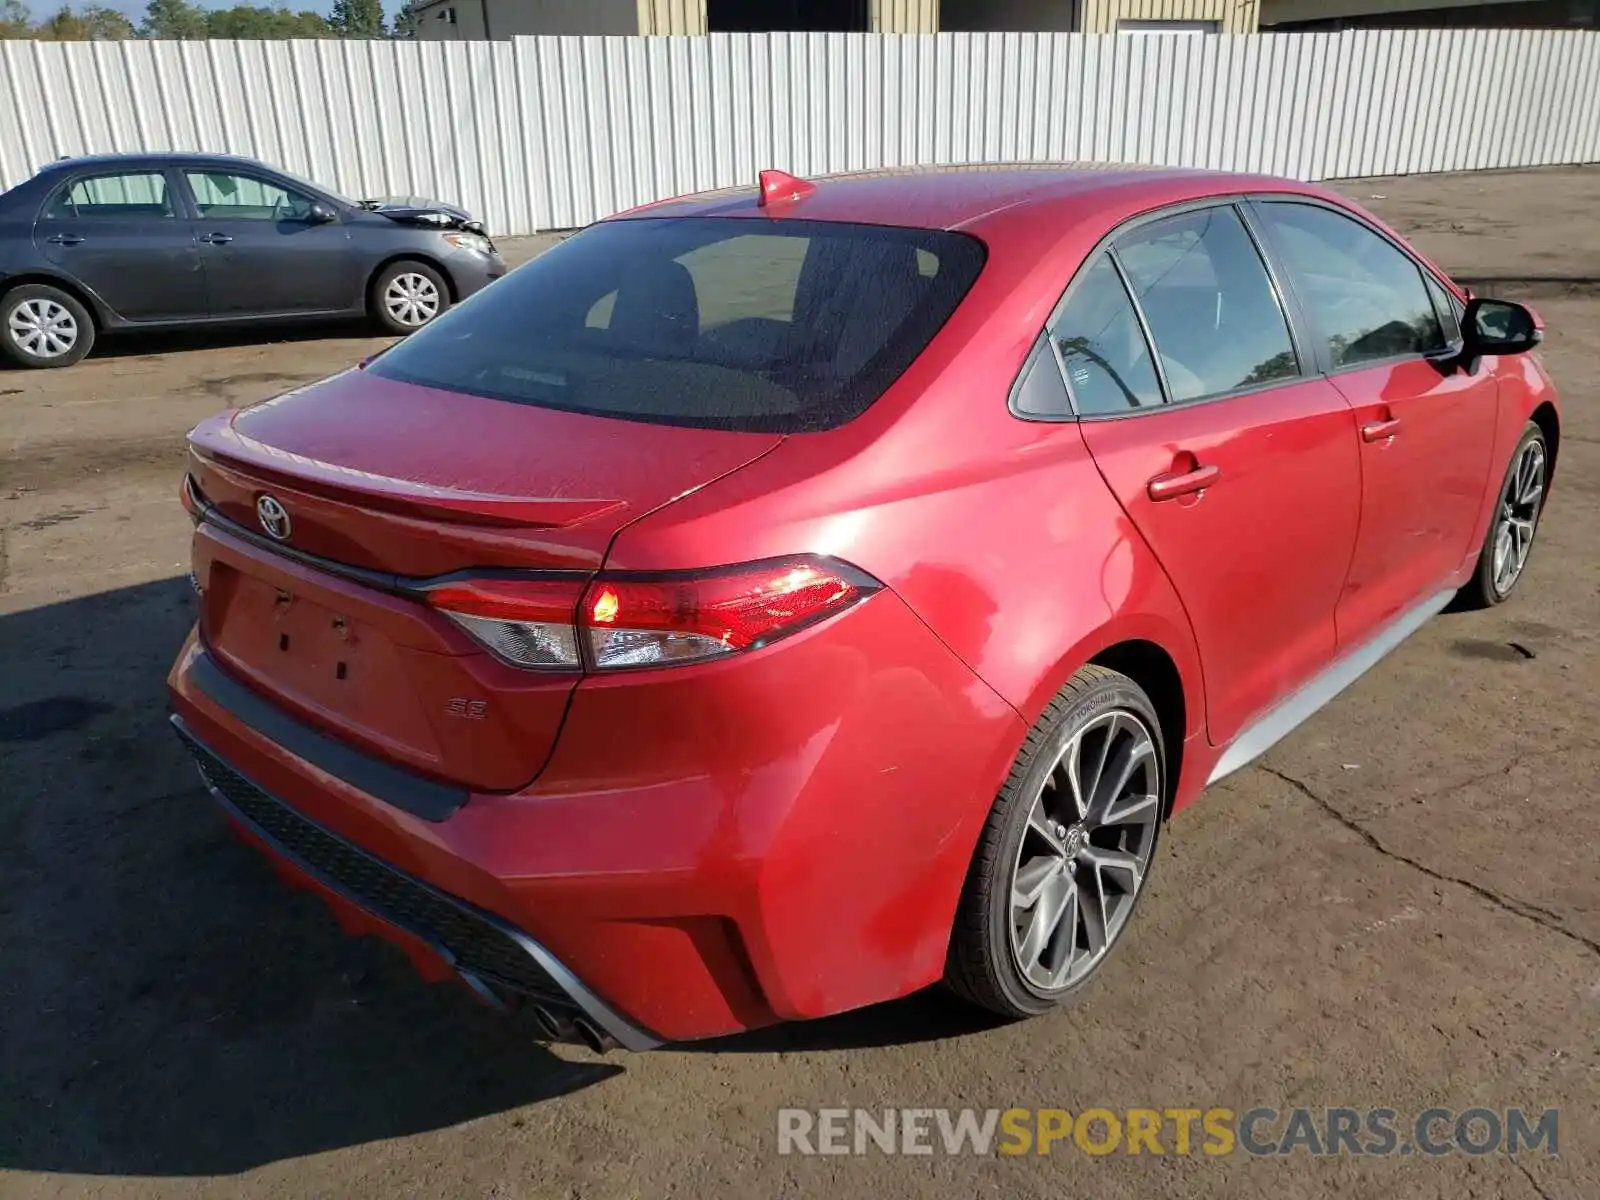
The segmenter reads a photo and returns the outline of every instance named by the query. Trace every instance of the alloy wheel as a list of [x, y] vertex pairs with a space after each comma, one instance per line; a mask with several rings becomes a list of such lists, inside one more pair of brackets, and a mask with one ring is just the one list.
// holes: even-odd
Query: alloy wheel
[[1099, 965], [1127, 922], [1147, 874], [1162, 812], [1159, 756], [1151, 731], [1140, 717], [1124, 708], [1099, 715], [1072, 735], [1034, 796], [1011, 876], [1011, 947], [1016, 967], [1031, 986], [1043, 992], [1061, 991], [1084, 979]]
[[1514, 465], [1499, 507], [1493, 546], [1492, 579], [1496, 592], [1503, 597], [1515, 584], [1527, 562], [1542, 505], [1546, 478], [1546, 451], [1540, 440], [1530, 440], [1523, 447]]
[[441, 299], [437, 285], [428, 277], [416, 272], [406, 272], [395, 276], [385, 287], [383, 301], [386, 310], [397, 323], [407, 327], [419, 327], [431, 321], [439, 312]]
[[15, 345], [36, 358], [51, 359], [67, 354], [77, 343], [79, 336], [78, 322], [70, 310], [56, 301], [45, 298], [31, 298], [22, 301], [13, 308], [7, 318], [8, 332]]

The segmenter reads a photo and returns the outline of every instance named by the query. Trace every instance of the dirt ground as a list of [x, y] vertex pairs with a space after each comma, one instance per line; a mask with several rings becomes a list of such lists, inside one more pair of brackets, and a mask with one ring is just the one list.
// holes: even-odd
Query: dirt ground
[[[1571, 1200], [1600, 1195], [1600, 865], [1591, 792], [1600, 764], [1600, 243], [1600, 170], [1355, 182], [1346, 188], [1480, 290], [1532, 298], [1550, 325], [1546, 359], [1567, 400], [1557, 488], [1517, 600], [1491, 613], [1441, 616], [1259, 765], [1233, 777], [1173, 823], [1138, 922], [1094, 989], [1072, 1013], [993, 1029], [934, 994], [835, 1019], [690, 1049], [604, 1056], [535, 1044], [524, 1027], [486, 1013], [457, 988], [426, 986], [384, 945], [346, 940], [316, 900], [282, 890], [264, 863], [228, 836], [164, 721], [162, 677], [191, 619], [186, 520], [176, 500], [185, 430], [222, 405], [252, 403], [340, 368], [380, 342], [354, 330], [122, 341], [67, 372], [0, 371], [0, 1192], [9, 1197], [98, 1195], [568, 1197], [920, 1196], [1495, 1197]], [[775, 1150], [778, 1108], [845, 1106], [1230, 1107], [1559, 1108], [1561, 1155], [1271, 1159], [1086, 1155], [1069, 1147], [1047, 1157], [782, 1157]]]

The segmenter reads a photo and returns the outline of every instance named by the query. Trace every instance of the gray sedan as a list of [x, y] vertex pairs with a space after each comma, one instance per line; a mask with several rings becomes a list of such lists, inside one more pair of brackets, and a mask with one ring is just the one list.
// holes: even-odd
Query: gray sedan
[[88, 353], [98, 333], [369, 315], [391, 333], [407, 334], [505, 273], [505, 265], [480, 223], [459, 207], [411, 197], [354, 201], [253, 160], [227, 156], [167, 153], [64, 158], [0, 197], [0, 351], [18, 364], [35, 368], [71, 365]]

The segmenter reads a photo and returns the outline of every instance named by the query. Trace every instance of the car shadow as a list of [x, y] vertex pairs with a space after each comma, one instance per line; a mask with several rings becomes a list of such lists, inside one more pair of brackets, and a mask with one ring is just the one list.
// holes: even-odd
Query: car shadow
[[122, 330], [101, 335], [88, 356], [89, 360], [128, 358], [188, 351], [338, 339], [381, 339], [390, 336], [372, 322], [359, 318], [341, 318], [329, 320], [163, 330]]
[[701, 1042], [676, 1045], [674, 1049], [695, 1053], [720, 1054], [761, 1054], [853, 1050], [948, 1040], [987, 1032], [1008, 1023], [1003, 1019], [961, 1001], [952, 994], [936, 986], [901, 999], [829, 1017], [780, 1025]]
[[[183, 352], [264, 345], [301, 343], [336, 339], [381, 341], [395, 338], [371, 322], [358, 318], [335, 320], [162, 330], [124, 330], [100, 335], [85, 361], [133, 359]], [[29, 371], [0, 354], [0, 376], [24, 377]], [[7, 394], [7, 389], [0, 389], [0, 395]]]
[[458, 987], [422, 983], [399, 952], [376, 940], [349, 941], [320, 901], [282, 887], [266, 863], [230, 835], [165, 722], [164, 674], [194, 615], [188, 580], [175, 577], [0, 617], [0, 910], [0, 1170], [163, 1177], [232, 1174], [270, 1162], [443, 1128], [574, 1092], [624, 1071], [625, 1056], [589, 1061], [581, 1049], [563, 1057], [536, 1043], [527, 1022], [495, 1015]]
[[[230, 835], [166, 721], [164, 676], [196, 613], [188, 579], [175, 577], [0, 616], [0, 829], [0, 1015], [0, 1170], [169, 1177], [232, 1174], [285, 1159], [449, 1127], [573, 1093], [627, 1070], [626, 1052], [603, 1058], [539, 1045], [530, 1015], [502, 1016], [477, 1003], [463, 988], [423, 983], [400, 952], [376, 939], [349, 940], [318, 899], [284, 888], [265, 861]], [[716, 1054], [764, 1054], [906, 1044], [978, 1033], [999, 1023], [941, 992], [931, 991], [856, 1012], [666, 1050]]]

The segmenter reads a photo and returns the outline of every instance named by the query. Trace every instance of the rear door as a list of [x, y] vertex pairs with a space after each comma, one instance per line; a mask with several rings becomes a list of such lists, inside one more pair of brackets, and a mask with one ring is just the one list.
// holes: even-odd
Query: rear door
[[1445, 290], [1408, 253], [1366, 224], [1324, 205], [1272, 201], [1257, 205], [1317, 339], [1316, 349], [1331, 380], [1355, 409], [1363, 495], [1360, 530], [1354, 558], [1337, 607], [1340, 642], [1348, 647], [1364, 643], [1412, 607], [1445, 586], [1468, 553], [1489, 478], [1497, 421], [1498, 387], [1491, 372], [1468, 375], [1458, 366], [1459, 326]]
[[1360, 484], [1352, 412], [1340, 392], [1316, 374], [1291, 334], [1281, 296], [1237, 207], [1220, 203], [1146, 221], [1126, 232], [1078, 277], [1051, 331], [1068, 376], [1083, 435], [1104, 478], [1169, 575], [1190, 617], [1202, 659], [1210, 738], [1220, 745], [1330, 662], [1336, 647], [1334, 611], [1355, 544]]
[[220, 318], [266, 314], [318, 313], [348, 310], [361, 305], [365, 280], [360, 277], [348, 226], [342, 221], [322, 223], [310, 221], [311, 196], [265, 174], [200, 167], [182, 172], [193, 199], [212, 315]]
[[86, 172], [72, 176], [47, 199], [33, 228], [36, 247], [51, 263], [95, 293], [115, 314], [132, 322], [199, 318], [205, 314], [204, 280], [194, 230], [177, 200], [169, 173], [159, 169]]

